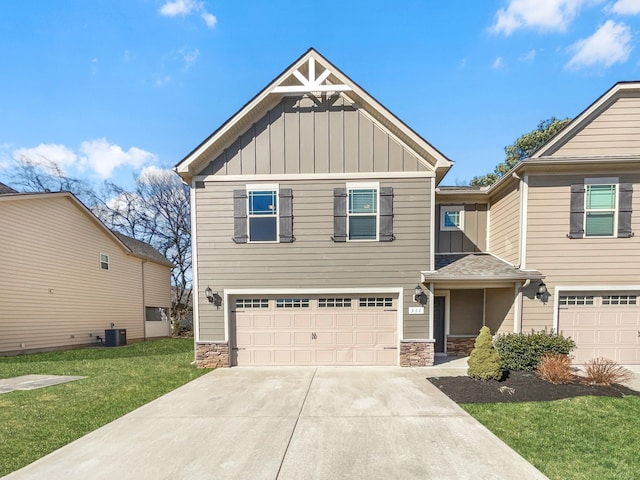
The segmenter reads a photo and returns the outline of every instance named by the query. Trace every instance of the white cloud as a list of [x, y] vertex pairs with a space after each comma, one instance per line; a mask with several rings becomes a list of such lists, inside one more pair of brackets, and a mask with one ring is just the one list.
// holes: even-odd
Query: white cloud
[[77, 155], [71, 150], [65, 146], [60, 144], [41, 144], [36, 147], [30, 148], [21, 148], [13, 151], [12, 155], [15, 160], [25, 162], [42, 167], [48, 173], [57, 174], [52, 168], [52, 164], [58, 165], [64, 174], [67, 168], [75, 164], [77, 160]]
[[640, 14], [640, 0], [617, 0], [614, 4], [607, 8], [607, 11], [617, 14], [622, 15], [635, 15]]
[[523, 62], [532, 62], [535, 60], [537, 53], [536, 49], [533, 49], [528, 52], [524, 54], [519, 57], [519, 60]]
[[155, 180], [162, 180], [166, 179], [173, 180], [176, 175], [172, 170], [168, 169], [163, 169], [158, 167], [154, 165], [150, 165], [143, 168], [138, 177], [138, 181], [145, 183], [149, 183]]
[[171, 80], [171, 76], [167, 75], [163, 75], [165, 76], [157, 76], [155, 79], [154, 83], [156, 87], [162, 87], [170, 83], [172, 79]]
[[197, 48], [190, 50], [186, 48], [181, 48], [178, 52], [184, 61], [185, 63], [185, 70], [188, 70], [196, 61], [199, 56], [200, 52]]
[[83, 142], [80, 147], [80, 152], [84, 155], [79, 160], [80, 164], [84, 166], [88, 166], [103, 178], [107, 178], [111, 177], [114, 169], [123, 165], [138, 168], [148, 162], [155, 160], [156, 156], [151, 153], [133, 146], [126, 152], [118, 145], [110, 143], [104, 138]]
[[502, 57], [501, 56], [497, 56], [492, 65], [492, 68], [496, 70], [502, 69], [504, 65], [504, 61]]
[[566, 66], [567, 69], [578, 69], [591, 66], [601, 65], [607, 68], [616, 63], [624, 63], [628, 59], [632, 49], [631, 41], [632, 39], [630, 28], [623, 23], [617, 23], [611, 20], [607, 20], [593, 35], [577, 42], [569, 47], [569, 51], [575, 52]]
[[159, 11], [161, 15], [169, 17], [184, 16], [199, 14], [209, 28], [213, 28], [217, 22], [217, 18], [212, 14], [207, 11], [204, 2], [195, 0], [167, 0], [162, 6]]
[[564, 31], [574, 18], [582, 7], [591, 4], [598, 3], [602, 0], [509, 0], [507, 7], [497, 10], [495, 23], [491, 28], [493, 32], [498, 34], [502, 33], [507, 36], [520, 28], [528, 28], [543, 31]]

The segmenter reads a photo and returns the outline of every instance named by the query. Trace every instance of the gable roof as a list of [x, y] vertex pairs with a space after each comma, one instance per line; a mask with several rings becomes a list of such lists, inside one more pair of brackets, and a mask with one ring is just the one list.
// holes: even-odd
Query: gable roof
[[0, 182], [0, 195], [9, 194], [13, 194], [18, 193], [17, 191], [10, 187]]
[[84, 205], [76, 196], [69, 192], [32, 192], [20, 193], [15, 191], [0, 196], [0, 202], [21, 201], [28, 201], [33, 199], [64, 198], [68, 199], [91, 221], [102, 231], [122, 248], [126, 253], [144, 260], [147, 260], [170, 267], [174, 267], [172, 263], [150, 245], [130, 237], [115, 232], [111, 230]]
[[572, 138], [576, 135], [620, 98], [624, 97], [633, 96], [640, 97], [640, 81], [628, 81], [617, 83], [583, 111], [571, 122], [563, 129], [531, 155], [530, 159], [526, 159], [524, 162], [552, 155], [568, 142]]
[[420, 155], [429, 168], [435, 171], [438, 182], [444, 176], [453, 163], [434, 147], [399, 119], [361, 87], [343, 73], [315, 50], [310, 48], [261, 91], [247, 103], [182, 160], [176, 164], [174, 169], [188, 184], [194, 175], [203, 168], [206, 161], [211, 157], [210, 153], [219, 151], [253, 122], [256, 115], [266, 110], [281, 100], [284, 96], [309, 94], [317, 92], [339, 92], [351, 101], [358, 104], [369, 114]]
[[489, 253], [475, 253], [471, 254], [435, 254], [435, 271], [421, 272], [425, 281], [431, 282], [446, 281], [513, 281], [531, 279], [541, 279], [545, 276], [536, 270], [523, 270]]

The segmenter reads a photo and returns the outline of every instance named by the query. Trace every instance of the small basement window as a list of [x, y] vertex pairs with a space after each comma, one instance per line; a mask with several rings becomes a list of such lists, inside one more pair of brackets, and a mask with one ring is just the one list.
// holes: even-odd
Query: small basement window
[[109, 256], [105, 254], [100, 254], [100, 268], [104, 270], [109, 270]]
[[167, 321], [169, 317], [169, 309], [165, 307], [145, 307], [145, 321]]

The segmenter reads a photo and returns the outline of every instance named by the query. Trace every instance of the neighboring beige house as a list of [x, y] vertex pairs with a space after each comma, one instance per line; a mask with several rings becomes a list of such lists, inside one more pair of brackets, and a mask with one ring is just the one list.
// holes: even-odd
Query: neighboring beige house
[[13, 354], [99, 344], [98, 336], [103, 338], [108, 328], [126, 329], [127, 342], [170, 335], [169, 311], [171, 306], [170, 275], [171, 264], [150, 245], [111, 231], [101, 222], [74, 196], [68, 192], [48, 193], [19, 193], [0, 183], [0, 328], [0, 354]]
[[[629, 236], [638, 220], [629, 221], [632, 184], [638, 182], [640, 153], [640, 96], [637, 84], [619, 84], [567, 127], [563, 133], [491, 188], [439, 186], [453, 163], [313, 49], [309, 50], [179, 163], [175, 169], [192, 188], [194, 299], [194, 331], [197, 363], [202, 366], [259, 365], [432, 365], [435, 354], [468, 353], [481, 326], [488, 325], [495, 333], [557, 328], [577, 339], [579, 359], [603, 354], [625, 363], [640, 363], [637, 343], [640, 283], [632, 278], [640, 265], [637, 240]], [[568, 238], [571, 217], [576, 224], [581, 213], [587, 238]], [[592, 204], [578, 212], [578, 184], [583, 184], [582, 200]], [[605, 200], [616, 204], [605, 211], [596, 211]]]

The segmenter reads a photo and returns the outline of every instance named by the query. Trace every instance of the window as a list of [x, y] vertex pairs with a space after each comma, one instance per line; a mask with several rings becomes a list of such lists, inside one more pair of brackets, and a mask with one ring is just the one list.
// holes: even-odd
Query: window
[[602, 297], [602, 305], [637, 305], [637, 295], [607, 295]]
[[271, 185], [255, 186], [247, 188], [248, 203], [248, 232], [249, 242], [276, 242], [278, 238], [278, 197], [277, 186]]
[[169, 309], [165, 307], [145, 307], [145, 321], [168, 321], [169, 317]]
[[463, 230], [464, 226], [464, 206], [441, 206], [441, 221], [440, 226], [442, 231], [450, 231]]
[[348, 240], [377, 240], [378, 234], [378, 184], [353, 184], [347, 186], [348, 195], [347, 210], [348, 222], [347, 220], [348, 236]]
[[100, 268], [104, 270], [109, 270], [109, 256], [105, 254], [100, 254]]
[[236, 299], [236, 308], [240, 309], [259, 308], [269, 308], [268, 299], [245, 298], [243, 299]]
[[369, 297], [367, 298], [359, 298], [359, 307], [393, 307], [393, 299], [390, 297]]
[[351, 308], [351, 298], [319, 298], [318, 301], [318, 308]]
[[582, 306], [594, 305], [594, 297], [590, 295], [569, 295], [565, 296], [559, 296], [559, 305], [563, 306], [584, 305]]
[[309, 308], [309, 298], [281, 298], [276, 300], [276, 308]]
[[586, 184], [585, 194], [586, 198], [585, 211], [585, 236], [613, 236], [616, 229], [616, 210], [617, 184]]

